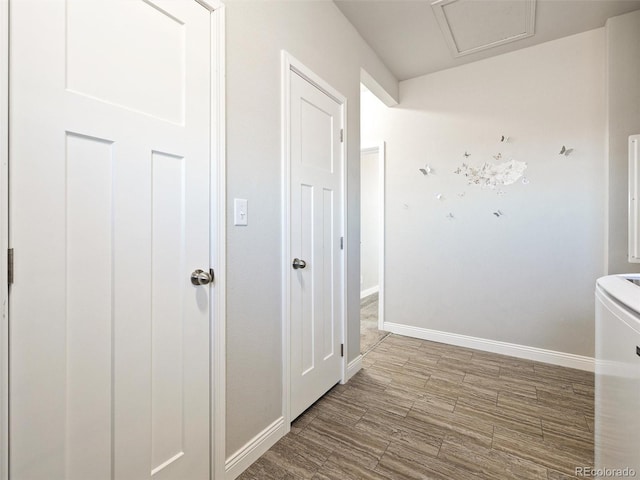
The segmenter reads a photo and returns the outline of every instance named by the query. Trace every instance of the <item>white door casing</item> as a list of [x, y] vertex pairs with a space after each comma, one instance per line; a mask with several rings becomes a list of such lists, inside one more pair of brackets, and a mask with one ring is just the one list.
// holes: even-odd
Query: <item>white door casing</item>
[[8, 240], [8, 203], [9, 197], [8, 190], [8, 148], [9, 116], [8, 112], [9, 88], [8, 82], [9, 34], [9, 6], [7, 0], [0, 0], [0, 161], [0, 480], [8, 480], [8, 345], [8, 313], [8, 266], [7, 262]]
[[211, 11], [211, 133], [210, 137], [211, 187], [211, 265], [215, 272], [211, 316], [210, 346], [212, 350], [210, 359], [211, 369], [211, 402], [210, 406], [211, 416], [211, 431], [212, 454], [210, 459], [211, 465], [211, 479], [221, 479], [225, 477], [226, 444], [226, 332], [226, 162], [225, 61], [225, 4], [220, 0], [197, 0]]
[[10, 466], [12, 479], [208, 479], [210, 474], [209, 287], [190, 284], [191, 271], [209, 268], [210, 222], [210, 12], [194, 1], [71, 0], [42, 2], [22, 1], [11, 3], [10, 125], [11, 243], [15, 250], [15, 282], [11, 289], [10, 374]]
[[[290, 401], [289, 420], [293, 420], [342, 378], [344, 361], [341, 355], [344, 321], [344, 279], [342, 250], [344, 190], [343, 185], [343, 144], [341, 138], [343, 134], [344, 102], [309, 81], [308, 76], [302, 77], [300, 72], [289, 70], [289, 148], [290, 158], [289, 251], [288, 264], [290, 328]], [[306, 262], [306, 268], [293, 269], [294, 257]]]

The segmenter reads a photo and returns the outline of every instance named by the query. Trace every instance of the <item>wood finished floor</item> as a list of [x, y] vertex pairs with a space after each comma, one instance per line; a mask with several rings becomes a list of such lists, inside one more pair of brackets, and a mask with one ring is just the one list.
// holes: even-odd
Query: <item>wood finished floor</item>
[[378, 292], [361, 300], [360, 317], [360, 335], [361, 353], [364, 354], [370, 350], [385, 337], [390, 333], [378, 330], [378, 311], [379, 305]]
[[290, 432], [238, 478], [245, 480], [287, 480], [310, 479], [317, 480], [464, 479], [534, 479], [557, 480], [574, 478], [575, 467], [593, 465], [594, 376], [590, 373], [463, 348], [394, 335], [389, 335], [364, 357], [362, 370], [345, 385], [337, 385], [294, 422]]

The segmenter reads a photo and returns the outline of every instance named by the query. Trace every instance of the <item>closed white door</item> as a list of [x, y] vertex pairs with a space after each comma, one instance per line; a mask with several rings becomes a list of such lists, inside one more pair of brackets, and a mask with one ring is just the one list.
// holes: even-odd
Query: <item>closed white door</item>
[[209, 478], [209, 285], [193, 285], [189, 277], [195, 269], [209, 270], [210, 13], [193, 0], [20, 0], [11, 2], [11, 87], [10, 120], [11, 242], [15, 252], [15, 279], [10, 294], [10, 473], [12, 480], [139, 480], [143, 479], [204, 480]]
[[342, 105], [294, 72], [291, 72], [290, 150], [291, 154], [291, 244], [291, 320], [291, 390], [290, 409], [291, 419], [297, 417], [341, 379], [342, 296], [342, 255], [341, 246], [342, 204], [342, 148], [341, 143]]

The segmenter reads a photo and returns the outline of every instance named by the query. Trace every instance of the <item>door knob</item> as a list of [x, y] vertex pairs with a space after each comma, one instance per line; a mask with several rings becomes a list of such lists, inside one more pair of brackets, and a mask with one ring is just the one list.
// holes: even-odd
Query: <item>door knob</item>
[[292, 265], [293, 269], [304, 269], [306, 266], [306, 262], [297, 258], [294, 258], [293, 263]]
[[207, 285], [213, 281], [213, 271], [207, 272], [200, 269], [196, 269], [191, 275], [191, 283], [196, 286], [201, 285]]

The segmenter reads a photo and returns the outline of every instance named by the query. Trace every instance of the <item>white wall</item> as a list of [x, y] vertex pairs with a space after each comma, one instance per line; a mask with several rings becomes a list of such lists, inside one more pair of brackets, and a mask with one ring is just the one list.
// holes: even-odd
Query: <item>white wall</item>
[[[400, 104], [393, 108], [363, 106], [363, 118], [376, 118], [370, 135], [387, 141], [386, 188], [386, 321], [424, 328], [587, 356], [594, 355], [594, 280], [604, 274], [604, 252], [606, 173], [605, 144], [605, 29], [599, 29], [400, 83]], [[521, 183], [504, 187], [505, 195], [467, 185], [464, 178], [452, 173], [464, 160], [465, 150], [472, 155], [466, 161], [477, 165], [497, 154], [527, 162], [528, 186]], [[429, 162], [436, 174], [426, 177], [417, 170]], [[576, 149], [569, 157], [557, 155], [562, 145]], [[507, 145], [499, 142], [502, 134], [512, 137]], [[497, 219], [493, 212], [500, 209], [505, 215]], [[435, 199], [437, 192], [445, 195], [442, 201]], [[452, 221], [445, 217], [450, 211], [455, 217]]]
[[[227, 456], [234, 453], [281, 415], [282, 358], [281, 331], [281, 124], [281, 49], [286, 50], [348, 98], [347, 136], [349, 252], [348, 287], [349, 342], [346, 349], [350, 360], [359, 354], [359, 184], [359, 108], [360, 72], [361, 66], [392, 94], [397, 96], [397, 82], [332, 2], [322, 1], [226, 1], [227, 61], [227, 187], [228, 191], [227, 286]], [[248, 227], [236, 227], [232, 225], [232, 198], [248, 198]]]
[[609, 259], [608, 272], [613, 273], [637, 272], [640, 268], [637, 264], [631, 264], [627, 262], [628, 243], [628, 136], [640, 133], [640, 10], [608, 19], [606, 26], [607, 46], [607, 108], [608, 124], [609, 200], [608, 253]]
[[[361, 89], [361, 123], [360, 127], [361, 143], [363, 147], [379, 145], [385, 139], [378, 136], [384, 133], [384, 126], [387, 114], [388, 106], [384, 103], [368, 88]], [[384, 112], [379, 115], [378, 112]]]
[[379, 156], [377, 152], [368, 153], [364, 152], [361, 156], [361, 216], [360, 220], [361, 230], [360, 234], [361, 240], [361, 292], [372, 292], [378, 287], [379, 241], [379, 211], [380, 207], [379, 202]]

